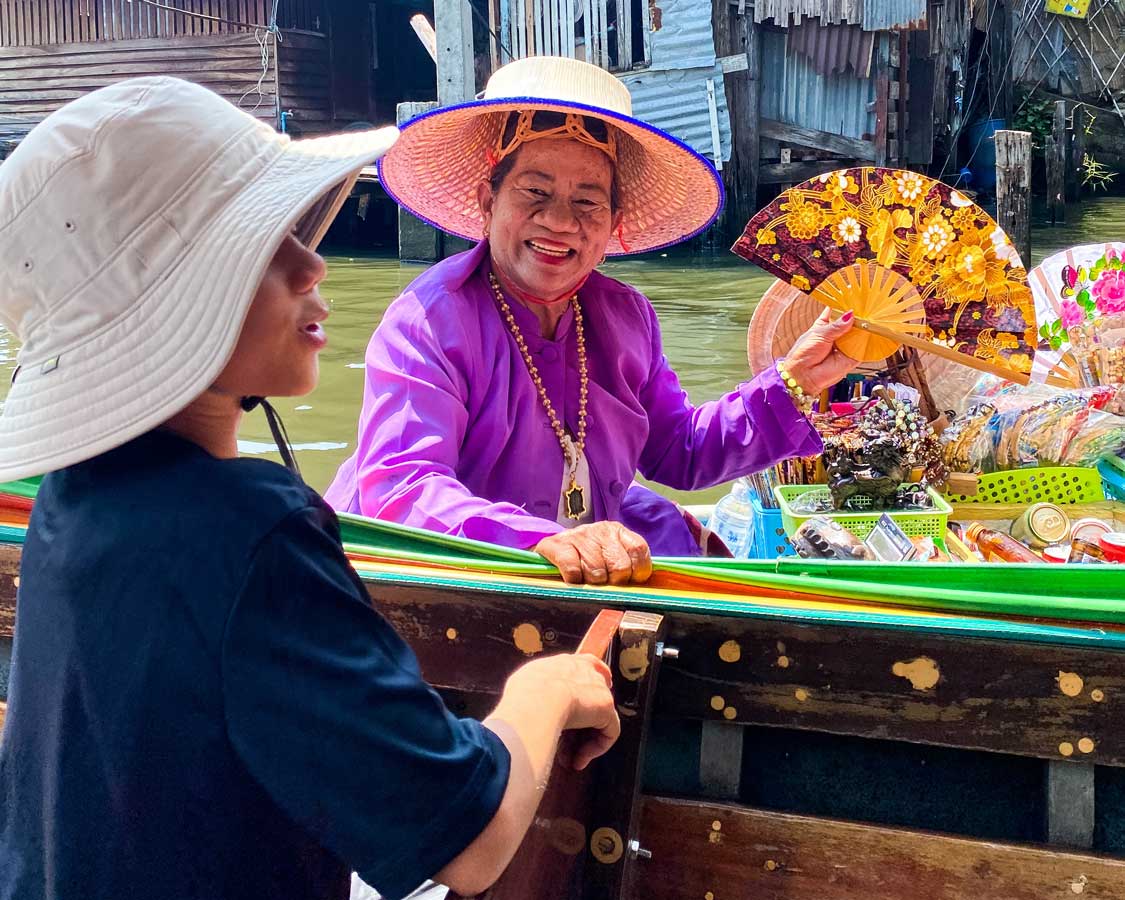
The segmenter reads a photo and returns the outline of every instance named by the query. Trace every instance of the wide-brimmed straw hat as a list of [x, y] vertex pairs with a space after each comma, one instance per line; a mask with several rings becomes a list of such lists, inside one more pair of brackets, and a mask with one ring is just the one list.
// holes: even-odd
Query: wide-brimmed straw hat
[[130, 79], [91, 93], [61, 108], [36, 127], [0, 167], [0, 320], [22, 342], [13, 383], [0, 415], [0, 482], [60, 469], [112, 449], [164, 422], [204, 392], [228, 363], [256, 289], [282, 240], [293, 229], [309, 246], [318, 243], [362, 168], [384, 153], [398, 135], [395, 127], [293, 141], [203, 87], [169, 77]]
[[380, 180], [389, 194], [415, 216], [444, 231], [473, 241], [483, 238], [483, 222], [477, 200], [477, 187], [491, 172], [490, 152], [496, 145], [510, 111], [546, 110], [592, 116], [616, 128], [617, 146], [616, 174], [623, 215], [623, 231], [611, 238], [606, 254], [617, 255], [661, 249], [692, 237], [711, 225], [723, 206], [723, 187], [717, 171], [702, 155], [669, 134], [633, 117], [630, 92], [614, 75], [586, 62], [560, 57], [531, 57], [505, 64], [492, 75], [480, 99], [426, 113], [403, 126], [401, 139], [379, 163]]

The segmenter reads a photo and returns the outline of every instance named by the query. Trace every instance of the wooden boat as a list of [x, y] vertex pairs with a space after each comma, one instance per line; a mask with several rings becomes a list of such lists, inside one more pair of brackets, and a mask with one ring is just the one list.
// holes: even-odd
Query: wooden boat
[[[540, 816], [533, 829], [578, 876], [527, 886], [524, 896], [680, 900], [743, 898], [1015, 900], [1079, 896], [1125, 900], [1125, 569], [1099, 568], [899, 566], [782, 561], [763, 563], [658, 560], [653, 583], [642, 588], [566, 587], [538, 556], [352, 517], [342, 517], [345, 544], [376, 605], [414, 646], [426, 676], [462, 714], [486, 714], [511, 669], [539, 653], [573, 650], [601, 609], [625, 609], [613, 656], [624, 737], [594, 773], [594, 794], [584, 818]], [[10, 639], [24, 510], [12, 499], [0, 514], [0, 631]]]

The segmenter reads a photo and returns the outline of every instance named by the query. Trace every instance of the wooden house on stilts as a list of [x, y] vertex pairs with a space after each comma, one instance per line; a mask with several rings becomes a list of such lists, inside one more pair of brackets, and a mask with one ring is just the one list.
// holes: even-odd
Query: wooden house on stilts
[[0, 140], [18, 139], [54, 109], [88, 91], [130, 76], [164, 74], [186, 78], [207, 86], [281, 130], [306, 135], [365, 122], [393, 122], [395, 102], [421, 90], [420, 100], [432, 95], [433, 67], [409, 31], [409, 14], [416, 7], [425, 12], [427, 5], [399, 1], [351, 2], [344, 0], [0, 0]]

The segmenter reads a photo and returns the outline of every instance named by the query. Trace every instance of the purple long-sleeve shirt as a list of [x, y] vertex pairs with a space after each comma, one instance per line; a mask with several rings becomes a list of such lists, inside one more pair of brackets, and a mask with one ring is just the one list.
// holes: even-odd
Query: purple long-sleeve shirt
[[[364, 398], [359, 420], [357, 452], [343, 464], [324, 497], [337, 509], [517, 548], [529, 548], [564, 528], [555, 521], [565, 466], [563, 454], [523, 360], [490, 288], [487, 242], [437, 264], [416, 279], [388, 309], [367, 347]], [[781, 459], [819, 453], [823, 445], [806, 418], [796, 409], [775, 371], [768, 371], [712, 402], [693, 407], [664, 355], [659, 325], [652, 304], [634, 288], [594, 272], [579, 293], [584, 319], [589, 385], [585, 454], [590, 468], [595, 519], [620, 520], [622, 499], [638, 471], [649, 479], [683, 491], [705, 488], [766, 468]], [[573, 434], [577, 432], [579, 385], [576, 336], [572, 309], [562, 315], [554, 340], [540, 338], [535, 314], [516, 302], [510, 307], [557, 413]], [[654, 554], [675, 552], [650, 538]]]

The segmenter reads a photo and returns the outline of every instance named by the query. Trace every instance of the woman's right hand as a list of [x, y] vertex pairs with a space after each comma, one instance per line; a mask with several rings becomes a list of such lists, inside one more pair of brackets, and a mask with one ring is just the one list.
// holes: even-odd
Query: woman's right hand
[[652, 575], [652, 562], [648, 545], [642, 537], [614, 521], [604, 521], [575, 527], [542, 540], [533, 548], [559, 569], [564, 581], [571, 584], [608, 584], [645, 583]]

